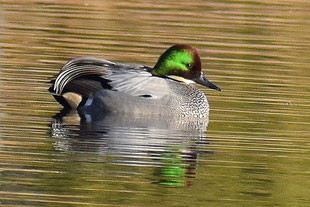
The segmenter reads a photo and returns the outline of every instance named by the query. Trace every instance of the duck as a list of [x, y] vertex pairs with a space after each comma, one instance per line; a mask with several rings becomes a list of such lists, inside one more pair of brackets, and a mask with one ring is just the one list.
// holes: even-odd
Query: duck
[[165, 117], [197, 117], [201, 118], [208, 117], [209, 111], [209, 104], [206, 95], [199, 89], [198, 85], [221, 91], [221, 88], [209, 81], [203, 73], [201, 59], [196, 49], [188, 45], [178, 44], [170, 47], [160, 56], [154, 67], [151, 67], [139, 64], [121, 63], [114, 62], [101, 58], [86, 56], [79, 57], [69, 60], [61, 69], [58, 75], [50, 81], [52, 85], [48, 90], [61, 105], [66, 109], [70, 110], [74, 109], [81, 113], [100, 114], [105, 113], [121, 115], [122, 114], [141, 115], [146, 116], [151, 115]]

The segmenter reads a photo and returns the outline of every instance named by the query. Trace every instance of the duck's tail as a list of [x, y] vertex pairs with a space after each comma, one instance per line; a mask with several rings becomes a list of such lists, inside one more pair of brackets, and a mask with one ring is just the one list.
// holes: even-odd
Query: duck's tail
[[93, 93], [101, 89], [107, 88], [111, 87], [108, 84], [109, 80], [103, 78], [111, 72], [107, 69], [115, 64], [114, 63], [103, 59], [92, 57], [78, 57], [67, 62], [63, 67], [55, 79], [50, 82], [52, 85], [48, 90], [60, 104], [64, 106], [64, 108], [76, 108], [84, 104], [87, 99], [92, 96]]

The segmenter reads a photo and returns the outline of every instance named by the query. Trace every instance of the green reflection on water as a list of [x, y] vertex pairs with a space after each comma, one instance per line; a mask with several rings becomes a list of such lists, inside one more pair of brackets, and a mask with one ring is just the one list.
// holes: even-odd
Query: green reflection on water
[[160, 177], [159, 183], [164, 185], [171, 186], [184, 186], [184, 178], [186, 171], [185, 167], [182, 161], [182, 157], [179, 153], [175, 152], [165, 152], [167, 153], [162, 153], [161, 156], [163, 159], [163, 166], [158, 169], [156, 175]]

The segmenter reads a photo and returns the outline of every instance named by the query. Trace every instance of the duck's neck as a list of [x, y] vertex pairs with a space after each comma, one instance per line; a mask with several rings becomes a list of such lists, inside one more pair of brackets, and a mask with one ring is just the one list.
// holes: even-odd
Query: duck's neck
[[168, 68], [164, 62], [158, 61], [151, 71], [150, 71], [153, 75], [160, 76], [164, 76], [168, 74], [169, 72]]

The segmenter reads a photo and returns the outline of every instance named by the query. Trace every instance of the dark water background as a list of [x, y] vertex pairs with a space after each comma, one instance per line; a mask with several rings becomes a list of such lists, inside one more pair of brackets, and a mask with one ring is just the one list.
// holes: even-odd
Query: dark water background
[[[0, 206], [310, 206], [310, 67], [310, 2], [306, 0], [246, 1], [231, 0], [217, 1], [98, 1], [94, 0], [76, 1], [32, 0], [26, 1], [0, 0]], [[98, 118], [95, 123], [82, 123], [75, 113], [61, 119], [52, 118], [61, 108], [47, 91], [48, 82], [68, 59], [83, 55], [99, 56], [114, 61], [143, 63], [152, 67], [163, 50], [176, 43], [185, 43], [196, 47], [201, 54], [205, 74], [215, 83], [223, 88], [222, 92], [203, 89], [208, 96], [211, 107], [209, 122], [194, 122], [186, 120], [167, 120], [125, 117], [108, 117]]]

